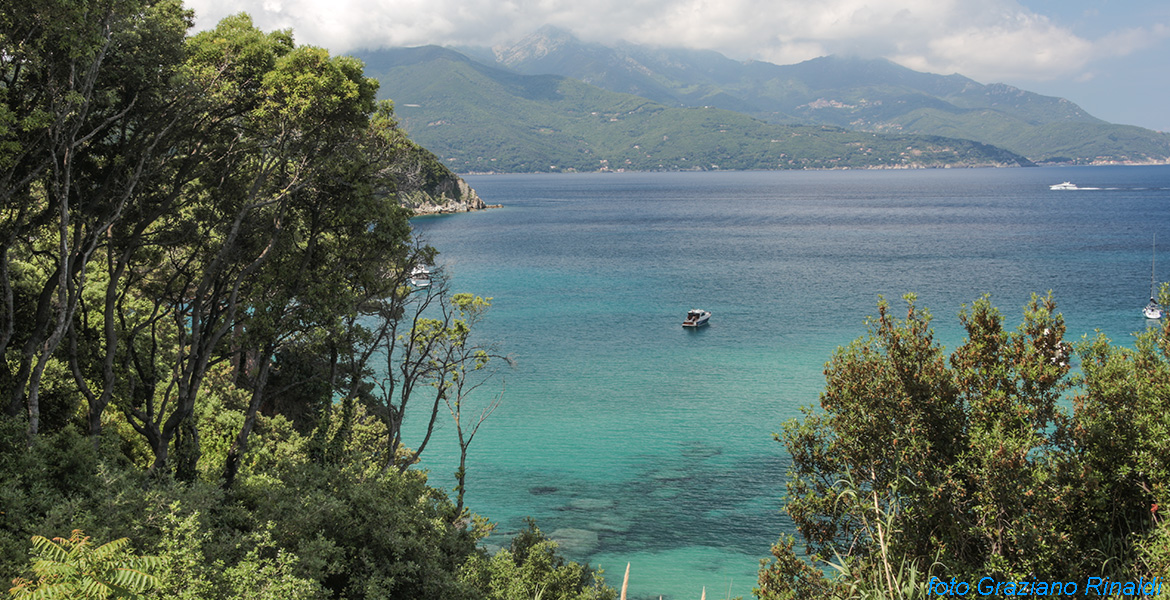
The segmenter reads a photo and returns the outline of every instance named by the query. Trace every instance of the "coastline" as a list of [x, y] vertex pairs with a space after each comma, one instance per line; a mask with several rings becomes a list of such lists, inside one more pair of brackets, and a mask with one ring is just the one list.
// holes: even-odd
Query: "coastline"
[[468, 212], [475, 212], [483, 210], [498, 208], [502, 208], [503, 204], [482, 204], [474, 207], [470, 207], [465, 203], [450, 203], [438, 205], [430, 204], [411, 208], [414, 212], [412, 218], [438, 216]]
[[[716, 168], [664, 169], [615, 169], [605, 168], [593, 170], [561, 169], [550, 171], [472, 171], [456, 172], [460, 176], [521, 175], [546, 175], [588, 173], [652, 173], [675, 172], [710, 172], [714, 171], [733, 172], [807, 171], [878, 170], [932, 170], [955, 169], [1008, 169], [1050, 167], [1121, 166], [1163, 166], [1170, 165], [1170, 160], [1119, 161], [1103, 160], [1090, 162], [1034, 162], [1027, 164], [1000, 163], [996, 164], [943, 164], [939, 165], [921, 164], [871, 165], [864, 166], [812, 167], [781, 169], [720, 169]], [[488, 208], [497, 206], [487, 204]]]
[[412, 210], [415, 217], [471, 212], [493, 208], [501, 208], [502, 204], [487, 204], [479, 196], [461, 177], [456, 177], [454, 181], [443, 185], [436, 194], [421, 192], [401, 194], [399, 200], [401, 205]]

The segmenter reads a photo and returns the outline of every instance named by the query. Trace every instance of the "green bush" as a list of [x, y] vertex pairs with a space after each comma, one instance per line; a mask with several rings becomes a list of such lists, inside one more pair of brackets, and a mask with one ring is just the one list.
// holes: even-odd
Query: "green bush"
[[481, 554], [472, 556], [463, 567], [462, 579], [485, 593], [487, 600], [513, 600], [538, 598], [542, 600], [612, 600], [617, 597], [615, 590], [607, 586], [599, 573], [575, 562], [566, 562], [559, 552], [557, 543], [545, 537], [533, 520], [529, 519], [527, 527], [513, 539], [508, 549], [502, 549], [489, 558]]

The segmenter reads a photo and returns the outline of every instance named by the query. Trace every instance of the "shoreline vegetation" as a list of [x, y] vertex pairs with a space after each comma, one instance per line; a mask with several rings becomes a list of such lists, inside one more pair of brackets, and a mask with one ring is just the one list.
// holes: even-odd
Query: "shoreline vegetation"
[[[496, 526], [464, 504], [471, 443], [505, 396], [499, 374], [511, 361], [481, 330], [492, 299], [453, 290], [438, 266], [420, 284], [417, 268], [434, 264], [437, 250], [416, 241], [408, 220], [439, 198], [486, 209], [476, 193], [407, 136], [358, 60], [295, 44], [291, 31], [260, 32], [245, 13], [226, 18], [213, 29], [189, 36], [193, 15], [176, 0], [21, 0], [6, 9], [0, 39], [0, 331], [0, 573], [12, 582], [8, 598], [134, 598], [192, 600], [414, 599], [419, 600], [616, 600], [601, 571], [568, 560], [533, 520], [490, 554], [482, 545]], [[866, 336], [831, 356], [819, 405], [779, 434], [793, 460], [785, 504], [812, 559], [797, 556], [795, 538], [783, 537], [760, 567], [756, 597], [767, 600], [798, 598], [923, 598], [929, 577], [1069, 580], [1091, 575], [1126, 581], [1170, 576], [1170, 432], [1170, 320], [1123, 349], [1102, 338], [1069, 345], [1052, 297], [1034, 298], [1014, 333], [985, 298], [959, 314], [969, 339], [949, 356], [932, 340], [929, 314], [908, 298], [904, 320], [882, 302]], [[437, 435], [453, 436], [461, 453], [452, 491], [432, 487], [417, 461]], [[1072, 412], [1057, 402], [1070, 393]]]

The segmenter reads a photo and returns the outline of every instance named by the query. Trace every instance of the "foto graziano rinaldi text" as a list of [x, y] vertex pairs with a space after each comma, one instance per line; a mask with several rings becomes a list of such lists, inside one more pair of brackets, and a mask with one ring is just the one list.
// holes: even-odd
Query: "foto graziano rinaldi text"
[[1040, 596], [1075, 595], [1079, 592], [1083, 595], [1112, 596], [1160, 596], [1163, 582], [1161, 576], [1148, 580], [1141, 578], [1129, 581], [1116, 581], [1106, 577], [1088, 577], [1082, 585], [1075, 581], [1042, 581], [1034, 580], [1012, 581], [1003, 581], [990, 577], [984, 577], [975, 582], [954, 579], [944, 580], [932, 576], [928, 584], [928, 594], [943, 596]]

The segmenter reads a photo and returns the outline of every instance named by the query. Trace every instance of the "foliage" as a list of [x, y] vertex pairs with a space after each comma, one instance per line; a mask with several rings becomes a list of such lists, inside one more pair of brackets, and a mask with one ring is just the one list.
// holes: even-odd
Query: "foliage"
[[905, 319], [894, 318], [883, 300], [866, 336], [837, 352], [827, 366], [820, 411], [807, 410], [804, 420], [786, 423], [781, 439], [793, 454], [786, 504], [814, 561], [838, 572], [828, 581], [794, 555], [792, 541], [774, 548], [775, 562], [761, 566], [759, 597], [826, 597], [839, 593], [913, 598], [927, 577], [939, 573], [961, 579], [987, 575], [1018, 580], [1039, 576], [1072, 581], [1087, 573], [1121, 577], [1150, 577], [1166, 568], [1158, 505], [1166, 501], [1170, 475], [1163, 460], [1170, 438], [1165, 405], [1170, 383], [1170, 331], [1164, 328], [1139, 335], [1136, 349], [1116, 348], [1102, 337], [1080, 343], [1081, 375], [1069, 375], [1075, 348], [1063, 340], [1064, 324], [1051, 297], [1033, 297], [1016, 332], [1004, 331], [1001, 316], [984, 297], [959, 313], [968, 338], [948, 356], [932, 338], [929, 313], [916, 307], [910, 295]]
[[[480, 592], [460, 579], [461, 567], [472, 554], [482, 526], [467, 528], [444, 493], [428, 486], [425, 474], [412, 470], [383, 472], [369, 456], [383, 449], [379, 423], [356, 408], [349, 441], [330, 463], [313, 462], [308, 455], [308, 440], [297, 440], [298, 433], [258, 427], [257, 461], [246, 467], [230, 493], [211, 482], [182, 483], [145, 476], [130, 462], [105, 464], [106, 450], [96, 453], [86, 436], [74, 431], [41, 435], [33, 457], [17, 463], [7, 462], [0, 472], [11, 489], [29, 489], [29, 494], [7, 494], [0, 521], [4, 535], [3, 572], [15, 573], [26, 565], [27, 530], [42, 531], [73, 522], [102, 533], [102, 537], [128, 537], [159, 559], [150, 572], [160, 580], [147, 597], [211, 600], [247, 598], [297, 599], [339, 597], [479, 598]], [[23, 430], [16, 426], [10, 433], [16, 447], [23, 446]], [[81, 455], [72, 465], [67, 459], [73, 451]], [[28, 476], [19, 484], [12, 469]], [[53, 441], [58, 448], [41, 448]], [[272, 443], [283, 437], [285, 446]]]
[[771, 549], [773, 559], [762, 559], [756, 588], [752, 591], [757, 597], [766, 600], [801, 600], [807, 598], [827, 598], [836, 585], [824, 577], [823, 573], [798, 556], [794, 550], [796, 540], [791, 536], [783, 536]]
[[[397, 324], [412, 296], [402, 286], [413, 266], [434, 257], [434, 250], [410, 241], [409, 211], [399, 204], [396, 189], [456, 188], [449, 172], [399, 130], [390, 103], [375, 103], [377, 82], [364, 76], [360, 61], [294, 43], [290, 31], [260, 32], [244, 13], [226, 18], [213, 29], [186, 38], [191, 16], [172, 0], [85, 1], [78, 5], [49, 2], [3, 23], [4, 123], [13, 153], [0, 179], [7, 220], [0, 224], [1, 370], [8, 416], [25, 416], [29, 446], [43, 429], [58, 430], [84, 402], [86, 430], [96, 438], [107, 422], [135, 431], [153, 456], [151, 471], [184, 479], [222, 477], [227, 487], [235, 482], [262, 412], [290, 415], [299, 432], [311, 431], [316, 417], [333, 398], [372, 387], [367, 351], [365, 319], [375, 313]], [[37, 18], [59, 10], [62, 31], [38, 29]], [[216, 436], [207, 443], [200, 439], [209, 425]], [[68, 75], [79, 70], [87, 74], [81, 83]]]
[[420, 472], [368, 471], [363, 460], [348, 465], [324, 466], [310, 463], [288, 468], [286, 477], [254, 476], [240, 482], [234, 495], [241, 518], [272, 521], [272, 537], [284, 548], [305, 558], [298, 572], [324, 585], [334, 596], [354, 598], [408, 597], [415, 598], [462, 598], [473, 594], [455, 578], [460, 564], [472, 552], [477, 535], [456, 523], [454, 508], [443, 493], [427, 486], [425, 476]]
[[242, 537], [238, 550], [247, 549], [243, 557], [235, 564], [227, 567], [222, 560], [207, 556], [205, 549], [211, 536], [200, 528], [199, 513], [195, 512], [183, 517], [179, 515], [179, 503], [175, 503], [165, 522], [165, 534], [160, 542], [159, 557], [162, 567], [159, 586], [151, 593], [150, 598], [186, 600], [209, 600], [217, 598], [248, 600], [308, 600], [322, 597], [324, 591], [315, 581], [296, 576], [295, 571], [299, 560], [297, 556], [276, 546], [271, 537], [272, 523], [264, 524], [258, 531]]
[[[474, 336], [488, 301], [450, 292], [436, 267], [436, 285], [424, 290], [407, 285], [413, 267], [432, 263], [437, 251], [415, 240], [397, 192], [457, 187], [450, 172], [400, 130], [390, 102], [375, 102], [377, 82], [365, 77], [360, 61], [294, 43], [290, 31], [262, 32], [242, 13], [188, 38], [191, 15], [175, 0], [26, 1], [0, 15], [0, 366], [0, 572], [21, 571], [30, 535], [75, 528], [118, 541], [94, 550], [80, 534], [63, 543], [77, 560], [133, 566], [147, 559], [119, 560], [129, 538], [160, 557], [149, 561], [153, 579], [95, 576], [120, 586], [108, 594], [85, 582], [76, 584], [99, 595], [143, 593], [159, 598], [479, 598], [458, 576], [484, 530], [411, 467], [427, 442], [401, 439], [406, 403], [416, 396], [432, 406], [428, 437], [448, 395], [462, 401], [490, 357]], [[37, 562], [39, 580], [17, 582], [22, 594], [40, 597], [90, 573]], [[35, 537], [38, 552], [64, 556]], [[375, 390], [392, 389], [378, 406]]]
[[129, 551], [129, 538], [123, 538], [95, 547], [80, 530], [74, 530], [69, 538], [45, 538], [37, 535], [32, 538], [34, 559], [32, 563], [33, 580], [17, 578], [10, 592], [11, 598], [44, 599], [66, 598], [75, 599], [137, 599], [147, 589], [157, 584], [158, 578], [150, 572], [156, 570], [161, 562], [155, 557], [132, 556]]
[[566, 563], [559, 553], [557, 543], [545, 537], [533, 520], [529, 519], [526, 527], [514, 537], [509, 548], [500, 550], [489, 558], [483, 555], [472, 556], [463, 567], [461, 577], [485, 592], [488, 600], [511, 600], [519, 598], [539, 598], [543, 600], [613, 600], [617, 597], [615, 589], [606, 586], [599, 572], [574, 562]]

